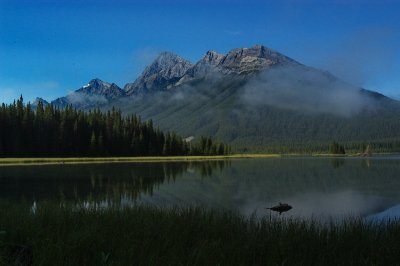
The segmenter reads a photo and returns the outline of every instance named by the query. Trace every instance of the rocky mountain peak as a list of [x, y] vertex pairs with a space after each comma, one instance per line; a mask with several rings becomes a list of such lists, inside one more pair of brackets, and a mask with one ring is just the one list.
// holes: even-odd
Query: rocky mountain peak
[[221, 62], [220, 65], [226, 71], [223, 71], [229, 73], [233, 72], [239, 74], [252, 72], [266, 69], [278, 64], [298, 64], [297, 62], [273, 50], [262, 45], [256, 45], [250, 48], [237, 48], [230, 51]]
[[233, 49], [224, 55], [211, 50], [207, 51], [203, 58], [193, 65], [188, 61], [171, 52], [163, 52], [146, 68], [138, 79], [133, 83], [129, 83], [124, 87], [125, 92], [129, 95], [145, 94], [145, 92], [166, 90], [194, 79], [209, 77], [214, 77], [214, 74], [220, 75], [233, 74], [247, 74], [262, 71], [277, 65], [300, 65], [297, 62], [267, 47], [258, 44], [249, 48], [239, 48]]
[[47, 101], [40, 97], [36, 97], [36, 98], [32, 104], [31, 102], [31, 107], [35, 109], [35, 107], [36, 109], [40, 101], [44, 106], [50, 103], [47, 102]]
[[191, 68], [186, 73], [179, 81], [176, 85], [179, 85], [190, 80], [205, 77], [211, 73], [228, 74], [238, 74], [255, 72], [267, 69], [275, 65], [282, 64], [298, 64], [297, 62], [273, 50], [262, 45], [256, 45], [250, 48], [237, 48], [230, 51], [225, 55], [216, 52], [211, 50], [206, 53], [204, 57]]
[[133, 83], [129, 83], [124, 88], [128, 95], [142, 93], [148, 91], [161, 90], [168, 89], [170, 85], [171, 85], [180, 79], [193, 65], [188, 61], [171, 52], [162, 52], [143, 72], [141, 76]]
[[101, 88], [108, 88], [112, 85], [111, 84], [103, 81], [97, 78], [90, 80], [88, 84], [89, 85], [83, 86], [84, 88], [87, 87]]
[[201, 61], [208, 63], [212, 65], [218, 65], [220, 62], [225, 56], [214, 51], [207, 51], [206, 55], [205, 55]]
[[155, 74], [160, 75], [167, 79], [179, 77], [182, 77], [187, 70], [193, 65], [188, 61], [171, 52], [162, 52], [155, 60], [151, 65], [146, 68], [142, 75], [144, 77], [149, 77]]
[[87, 108], [97, 106], [108, 103], [109, 101], [125, 96], [125, 92], [114, 83], [108, 83], [97, 78], [90, 80], [88, 84], [83, 86], [77, 90], [64, 97], [58, 98], [50, 103], [56, 106], [63, 107], [71, 104], [76, 107], [83, 108]]
[[206, 53], [202, 59], [196, 63], [196, 64], [186, 71], [185, 75], [179, 80], [176, 85], [179, 85], [187, 81], [191, 80], [195, 78], [203, 77], [210, 73], [217, 71], [217, 67], [224, 58], [226, 56], [224, 55], [211, 50]]
[[120, 88], [114, 83], [109, 83], [96, 78], [97, 79], [93, 79], [86, 85], [77, 90], [75, 93], [82, 93], [92, 95], [101, 95], [105, 97], [107, 98], [105, 99], [112, 99], [117, 98], [124, 95], [124, 91]]
[[37, 103], [42, 102], [43, 104], [47, 104], [48, 102], [42, 98], [40, 97], [36, 97], [34, 103]]

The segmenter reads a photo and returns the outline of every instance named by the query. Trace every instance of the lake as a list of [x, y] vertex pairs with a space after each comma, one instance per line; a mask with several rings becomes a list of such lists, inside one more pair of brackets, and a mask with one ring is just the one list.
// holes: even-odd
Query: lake
[[329, 218], [341, 218], [349, 216], [360, 216], [369, 219], [380, 219], [400, 217], [400, 156], [382, 156], [365, 158], [288, 157], [260, 159], [243, 159], [219, 161], [135, 163], [80, 164], [70, 165], [10, 166], [0, 167], [0, 200], [12, 202], [26, 201], [38, 204], [42, 201], [72, 202], [107, 206], [111, 204], [131, 205], [144, 203], [162, 207], [181, 206], [203, 206], [209, 208], [225, 209], [237, 211], [245, 215], [267, 216], [280, 216], [265, 209], [283, 202], [292, 205], [294, 209], [282, 214], [282, 217], [294, 217], [324, 219]]

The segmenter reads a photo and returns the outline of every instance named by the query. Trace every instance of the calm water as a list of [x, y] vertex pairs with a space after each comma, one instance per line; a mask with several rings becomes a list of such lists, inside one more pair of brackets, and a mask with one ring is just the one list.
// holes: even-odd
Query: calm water
[[254, 214], [261, 216], [270, 214], [265, 208], [275, 205], [279, 202], [286, 202], [294, 207], [282, 216], [287, 217], [321, 218], [328, 217], [362, 216], [371, 219], [380, 219], [384, 217], [400, 217], [400, 156], [387, 157], [334, 159], [330, 158], [292, 158], [270, 159], [249, 159], [225, 161], [191, 162], [98, 164], [7, 167], [0, 167], [0, 200], [39, 202], [44, 200], [97, 203], [101, 205], [114, 204], [129, 205], [139, 203], [153, 204], [159, 206], [176, 206], [199, 205], [208, 207], [237, 210], [246, 215]]

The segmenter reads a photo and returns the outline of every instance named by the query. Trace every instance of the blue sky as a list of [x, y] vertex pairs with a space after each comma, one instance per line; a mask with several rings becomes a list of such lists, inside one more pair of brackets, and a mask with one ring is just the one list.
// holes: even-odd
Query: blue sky
[[400, 18], [400, 1], [359, 1], [355, 0], [319, 1], [280, 1], [234, 0], [172, 1], [164, 0], [152, 1], [36, 0], [0, 0], [0, 102], [10, 102], [21, 94], [29, 101], [38, 96], [51, 100], [68, 93], [84, 85], [93, 78], [114, 82], [121, 87], [135, 79], [145, 67], [162, 51], [172, 51], [193, 62], [197, 62], [209, 49], [224, 53], [235, 47], [249, 47], [255, 44], [263, 44], [303, 63], [329, 71], [354, 84], [400, 98]]

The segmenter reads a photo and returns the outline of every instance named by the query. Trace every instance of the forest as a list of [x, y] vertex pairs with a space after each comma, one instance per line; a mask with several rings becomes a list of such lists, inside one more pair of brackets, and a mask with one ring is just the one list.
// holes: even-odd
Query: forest
[[216, 143], [207, 137], [201, 137], [196, 141], [187, 142], [180, 136], [173, 132], [164, 132], [154, 127], [152, 121], [141, 121], [140, 117], [133, 115], [123, 116], [120, 110], [113, 109], [104, 113], [97, 109], [85, 112], [86, 111], [77, 110], [70, 106], [63, 108], [58, 108], [50, 104], [45, 105], [40, 101], [34, 110], [30, 104], [25, 104], [22, 96], [18, 100], [8, 105], [3, 103], [0, 108], [0, 157], [44, 157], [109, 156], [156, 156], [189, 155], [224, 155], [230, 153], [230, 147], [222, 143]]

